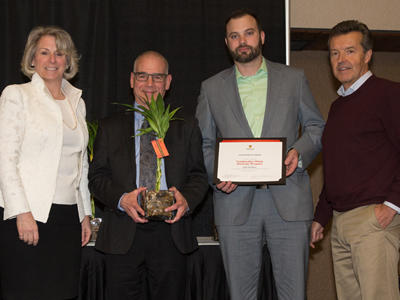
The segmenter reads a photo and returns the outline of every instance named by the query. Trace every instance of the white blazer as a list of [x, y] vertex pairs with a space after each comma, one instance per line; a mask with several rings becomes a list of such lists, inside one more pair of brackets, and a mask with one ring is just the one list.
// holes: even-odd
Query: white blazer
[[[55, 194], [57, 173], [61, 154], [63, 139], [63, 123], [61, 110], [55, 102], [41, 77], [35, 73], [29, 83], [8, 86], [4, 89], [0, 99], [0, 206], [4, 208], [4, 220], [15, 217], [22, 213], [31, 212], [35, 220], [45, 223], [48, 219], [49, 213]], [[77, 203], [80, 221], [87, 215], [91, 215], [91, 208], [87, 174], [88, 170], [87, 150], [88, 134], [85, 118], [85, 104], [81, 97], [82, 91], [74, 87], [63, 78], [62, 85], [63, 93], [67, 96], [75, 110], [78, 122], [77, 129], [82, 133], [84, 142], [82, 148], [79, 164], [79, 177], [77, 181]]]

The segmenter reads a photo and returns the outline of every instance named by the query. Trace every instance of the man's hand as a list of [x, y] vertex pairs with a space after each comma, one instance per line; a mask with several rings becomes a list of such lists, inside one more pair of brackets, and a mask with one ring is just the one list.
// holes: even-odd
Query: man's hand
[[39, 236], [38, 227], [36, 221], [35, 221], [31, 212], [28, 212], [17, 215], [16, 220], [17, 228], [19, 236], [19, 239], [30, 245], [36, 246], [38, 244]]
[[384, 229], [391, 223], [394, 217], [397, 213], [395, 210], [384, 204], [377, 204], [374, 209], [377, 220], [381, 227]]
[[237, 187], [237, 185], [232, 183], [231, 181], [223, 181], [216, 185], [216, 188], [224, 192], [229, 194], [230, 193], [234, 191]]
[[189, 207], [187, 202], [183, 195], [175, 188], [177, 187], [172, 187], [168, 190], [174, 192], [174, 196], [176, 201], [173, 205], [166, 208], [165, 210], [166, 212], [170, 211], [177, 210], [176, 214], [174, 219], [170, 220], [166, 220], [164, 221], [171, 224], [180, 220], [183, 215], [185, 214]]
[[85, 216], [81, 223], [81, 245], [82, 247], [86, 245], [89, 242], [91, 234], [90, 218], [89, 216]]
[[311, 236], [310, 247], [315, 248], [314, 242], [315, 243], [323, 239], [323, 232], [324, 228], [322, 227], [320, 223], [313, 221], [311, 228]]
[[286, 176], [290, 176], [296, 169], [298, 165], [298, 157], [299, 157], [298, 153], [296, 149], [292, 148], [287, 154], [286, 158], [284, 162], [284, 163], [286, 167]]
[[146, 188], [144, 187], [138, 187], [140, 188], [134, 190], [131, 192], [124, 195], [120, 202], [120, 205], [131, 218], [137, 223], [147, 223], [148, 221], [147, 219], [143, 217], [145, 214], [143, 210], [138, 203], [138, 202], [137, 198], [140, 193], [146, 190]]

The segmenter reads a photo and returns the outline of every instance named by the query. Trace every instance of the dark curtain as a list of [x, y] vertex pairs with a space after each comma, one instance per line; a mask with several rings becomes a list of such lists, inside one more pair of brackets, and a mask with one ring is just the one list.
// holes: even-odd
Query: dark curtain
[[0, 0], [0, 31], [1, 35], [0, 60], [0, 90], [10, 84], [23, 82], [28, 80], [20, 71], [19, 65], [28, 33], [36, 25], [57, 25], [67, 30], [71, 35], [81, 56], [79, 74], [71, 81], [75, 86], [82, 89], [87, 108], [87, 116], [89, 120], [102, 118], [119, 109], [112, 102], [131, 103], [132, 98], [128, 82], [133, 60], [141, 52], [151, 49], [159, 51], [168, 59], [173, 80], [168, 99], [176, 105], [182, 105], [190, 112], [194, 112], [201, 81], [232, 64], [225, 47], [224, 38], [224, 21], [231, 11], [245, 6], [252, 9], [259, 15], [266, 33], [266, 44], [263, 52], [269, 59], [285, 63], [284, 0], [249, 0], [245, 2], [236, 0]]
[[[129, 84], [129, 78], [134, 58], [143, 51], [152, 49], [161, 52], [169, 62], [173, 81], [167, 99], [173, 106], [183, 106], [188, 113], [194, 113], [201, 81], [232, 65], [224, 40], [225, 28], [225, 19], [234, 10], [245, 7], [250, 8], [258, 14], [267, 37], [263, 54], [271, 60], [285, 63], [285, 0], [249, 0], [245, 2], [237, 0], [0, 0], [0, 91], [8, 84], [21, 83], [28, 80], [20, 71], [20, 62], [28, 33], [36, 25], [57, 25], [67, 30], [71, 35], [81, 56], [79, 73], [71, 82], [77, 87], [82, 89], [87, 108], [87, 119], [92, 120], [102, 118], [122, 108], [111, 102], [129, 103], [133, 101]], [[210, 194], [195, 213], [194, 228], [196, 235], [212, 235], [212, 203]], [[101, 210], [99, 206], [95, 215], [101, 216]]]

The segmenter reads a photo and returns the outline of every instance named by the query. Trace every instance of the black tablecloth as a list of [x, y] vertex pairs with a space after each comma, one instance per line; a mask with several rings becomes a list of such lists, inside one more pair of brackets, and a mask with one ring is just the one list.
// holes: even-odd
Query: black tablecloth
[[104, 255], [91, 246], [87, 246], [82, 249], [81, 274], [80, 278], [79, 293], [78, 300], [104, 300], [105, 298], [104, 290], [105, 282], [105, 259]]
[[[199, 249], [189, 256], [186, 295], [186, 300], [229, 300], [229, 294], [224, 271], [220, 250], [218, 245], [202, 245]], [[104, 292], [105, 278], [104, 255], [93, 248], [87, 246], [82, 249], [82, 262], [81, 269], [80, 288], [78, 300], [105, 300]], [[268, 258], [264, 261], [260, 279], [260, 283], [259, 300], [276, 300], [277, 298], [268, 251], [264, 246], [264, 257]]]

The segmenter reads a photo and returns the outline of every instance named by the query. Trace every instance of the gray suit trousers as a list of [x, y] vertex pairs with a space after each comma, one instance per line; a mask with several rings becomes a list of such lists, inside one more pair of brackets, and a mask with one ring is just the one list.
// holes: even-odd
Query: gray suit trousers
[[304, 300], [306, 296], [306, 283], [309, 249], [309, 234], [311, 221], [286, 221], [281, 218], [274, 204], [270, 190], [256, 190], [248, 220], [244, 225], [221, 225], [217, 227], [220, 239], [226, 273], [231, 293], [231, 300], [256, 300], [257, 296], [259, 277], [262, 261], [262, 246], [266, 243], [270, 253], [277, 290], [279, 300]]

